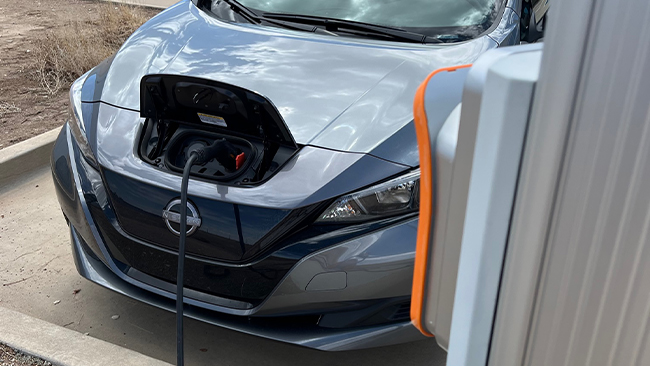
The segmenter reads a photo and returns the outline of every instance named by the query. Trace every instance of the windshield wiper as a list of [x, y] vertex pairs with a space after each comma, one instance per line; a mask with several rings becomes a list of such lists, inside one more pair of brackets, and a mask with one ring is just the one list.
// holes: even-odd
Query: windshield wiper
[[300, 23], [288, 22], [280, 20], [268, 19], [265, 17], [257, 14], [236, 0], [220, 0], [229, 5], [232, 11], [238, 14], [251, 23], [255, 24], [259, 24], [265, 22], [278, 26], [289, 29], [312, 32], [314, 32], [318, 29], [316, 27]]
[[356, 33], [363, 33], [367, 36], [373, 35], [396, 40], [415, 43], [443, 43], [440, 40], [423, 34], [411, 32], [398, 28], [353, 21], [348, 20], [327, 18], [315, 16], [280, 13], [263, 13], [263, 19], [273, 19], [278, 20], [318, 26], [323, 26], [328, 32], [334, 32], [343, 30], [352, 31]]

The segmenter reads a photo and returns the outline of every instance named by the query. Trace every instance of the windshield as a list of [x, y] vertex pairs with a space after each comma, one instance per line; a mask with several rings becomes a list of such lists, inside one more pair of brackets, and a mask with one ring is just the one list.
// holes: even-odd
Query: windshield
[[464, 28], [473, 28], [481, 31], [490, 27], [496, 17], [499, 4], [502, 0], [238, 0], [241, 4], [259, 13], [269, 12], [315, 16], [337, 19], [341, 19], [413, 30], [418, 30], [428, 34], [441, 33], [439, 28], [454, 29], [460, 31]]

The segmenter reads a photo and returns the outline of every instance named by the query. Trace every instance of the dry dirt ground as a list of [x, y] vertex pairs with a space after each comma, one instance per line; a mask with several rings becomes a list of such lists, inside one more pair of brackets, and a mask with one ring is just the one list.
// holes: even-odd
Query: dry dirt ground
[[[69, 103], [66, 86], [54, 94], [50, 94], [37, 80], [35, 69], [34, 50], [45, 41], [47, 33], [63, 27], [70, 27], [72, 21], [97, 21], [99, 8], [106, 5], [98, 1], [78, 0], [34, 0], [30, 1], [0, 0], [0, 149], [24, 140], [62, 125], [67, 120]], [[158, 11], [151, 10], [152, 15]]]

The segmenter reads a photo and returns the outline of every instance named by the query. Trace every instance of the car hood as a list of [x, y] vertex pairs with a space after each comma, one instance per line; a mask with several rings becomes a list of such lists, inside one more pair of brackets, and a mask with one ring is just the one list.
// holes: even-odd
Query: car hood
[[429, 73], [441, 67], [472, 63], [481, 54], [497, 44], [488, 37], [481, 37], [472, 41], [454, 45], [416, 45], [315, 34], [254, 25], [223, 22], [198, 9], [190, 1], [183, 1], [169, 8], [148, 22], [132, 35], [114, 57], [105, 78], [103, 88], [95, 93], [92, 98], [118, 107], [137, 111], [140, 107], [140, 80], [146, 74], [178, 74], [215, 80], [245, 88], [265, 96], [276, 106], [297, 143], [345, 151], [364, 153], [370, 152], [412, 121], [412, 102], [417, 88]]

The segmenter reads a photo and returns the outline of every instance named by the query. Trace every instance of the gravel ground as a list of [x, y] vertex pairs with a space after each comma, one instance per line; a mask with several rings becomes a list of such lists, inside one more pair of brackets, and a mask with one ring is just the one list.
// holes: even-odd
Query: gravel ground
[[32, 356], [26, 355], [7, 346], [0, 343], [0, 366], [52, 366], [52, 363], [43, 360]]

